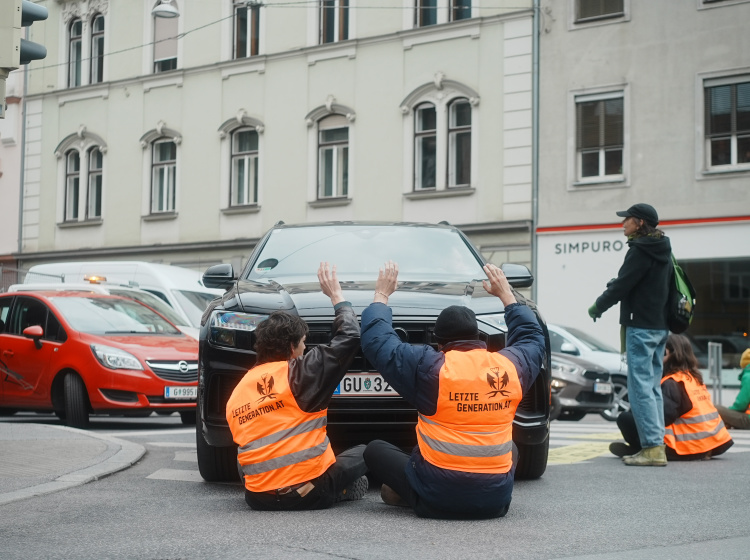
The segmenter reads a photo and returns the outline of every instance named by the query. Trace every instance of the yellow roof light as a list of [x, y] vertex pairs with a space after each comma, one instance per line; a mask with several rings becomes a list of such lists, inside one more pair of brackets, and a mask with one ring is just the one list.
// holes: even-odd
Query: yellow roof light
[[103, 276], [93, 275], [84, 275], [83, 280], [92, 284], [98, 284], [102, 282], [106, 282], [107, 278]]

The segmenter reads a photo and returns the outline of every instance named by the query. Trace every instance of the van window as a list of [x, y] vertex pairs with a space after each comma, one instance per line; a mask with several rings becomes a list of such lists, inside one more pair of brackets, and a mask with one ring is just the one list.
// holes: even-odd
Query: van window
[[172, 292], [181, 307], [191, 322], [194, 327], [200, 327], [200, 323], [201, 317], [210, 302], [217, 298], [212, 294], [201, 292], [197, 292], [185, 290], [173, 290]]

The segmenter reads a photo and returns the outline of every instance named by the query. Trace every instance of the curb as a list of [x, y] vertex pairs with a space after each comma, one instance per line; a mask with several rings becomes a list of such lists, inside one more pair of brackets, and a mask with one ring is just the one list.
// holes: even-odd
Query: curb
[[141, 459], [146, 451], [144, 447], [138, 444], [110, 436], [97, 434], [69, 427], [50, 425], [46, 427], [67, 431], [101, 440], [107, 443], [108, 448], [115, 447], [119, 448], [115, 454], [97, 464], [65, 474], [52, 481], [27, 488], [6, 493], [0, 496], [0, 505], [57, 492], [85, 484], [100, 479], [131, 466]]

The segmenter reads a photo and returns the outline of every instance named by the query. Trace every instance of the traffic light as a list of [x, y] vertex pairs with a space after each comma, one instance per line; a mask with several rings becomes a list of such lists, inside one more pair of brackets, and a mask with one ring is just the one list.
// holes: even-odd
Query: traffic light
[[45, 58], [47, 53], [46, 48], [42, 45], [22, 38], [22, 28], [31, 26], [33, 22], [47, 19], [49, 10], [45, 7], [26, 0], [1, 0], [0, 5], [0, 67], [9, 71], [15, 69], [32, 61]]
[[[21, 27], [30, 27], [34, 21], [46, 20], [48, 16], [48, 12], [47, 8], [39, 5], [27, 0], [21, 0]], [[34, 60], [44, 59], [47, 54], [46, 47], [40, 44], [20, 38], [19, 57], [19, 64], [24, 65]], [[19, 4], [18, 0], [14, 3]]]

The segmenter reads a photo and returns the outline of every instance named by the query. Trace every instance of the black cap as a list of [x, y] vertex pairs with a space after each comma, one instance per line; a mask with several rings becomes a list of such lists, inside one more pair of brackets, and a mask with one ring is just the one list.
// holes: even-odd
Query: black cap
[[478, 337], [478, 327], [475, 313], [467, 307], [454, 305], [446, 308], [441, 312], [436, 321], [435, 326], [434, 333], [437, 340], [440, 344], [445, 344], [452, 341], [461, 340], [476, 340]]
[[644, 203], [638, 203], [623, 211], [616, 212], [617, 215], [624, 218], [631, 217], [642, 219], [648, 224], [653, 227], [657, 226], [659, 222], [657, 211], [651, 205]]

